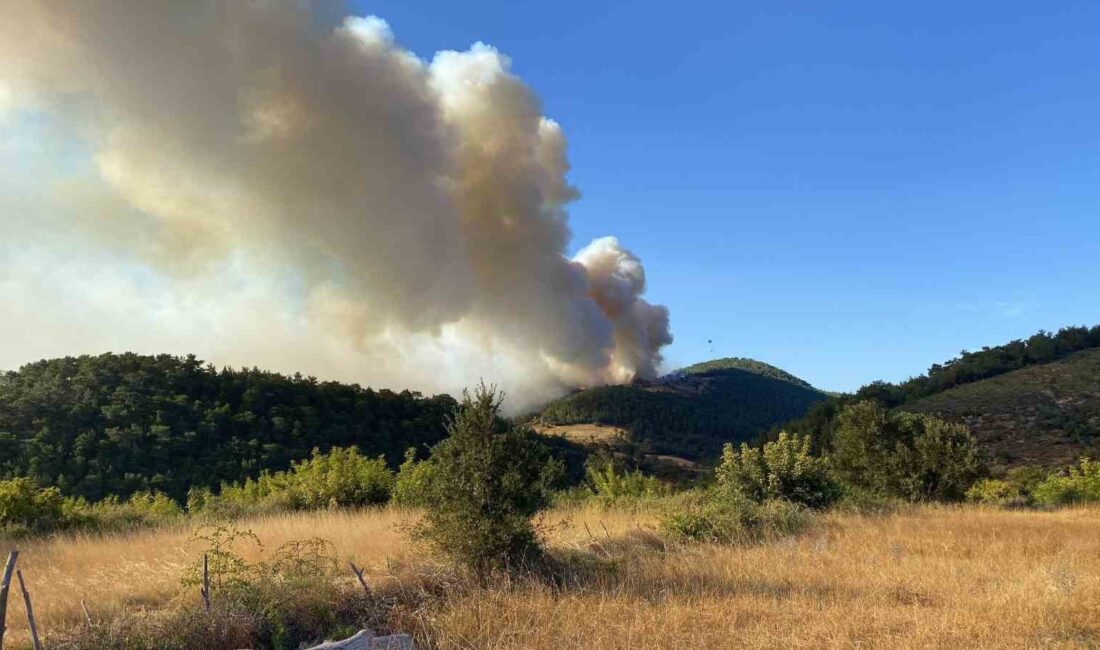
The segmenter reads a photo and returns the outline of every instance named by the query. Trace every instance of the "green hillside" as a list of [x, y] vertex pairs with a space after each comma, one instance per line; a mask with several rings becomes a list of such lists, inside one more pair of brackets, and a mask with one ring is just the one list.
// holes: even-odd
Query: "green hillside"
[[997, 464], [1005, 465], [1037, 464], [1052, 467], [1073, 463], [1084, 454], [1100, 458], [1100, 349], [1093, 348], [1074, 353], [1060, 360], [1024, 368], [977, 382], [960, 385], [932, 396], [904, 404], [899, 410], [932, 414], [967, 424]]
[[[826, 395], [779, 369], [757, 362], [752, 367], [763, 372], [737, 367], [725, 360], [719, 360], [710, 369], [703, 364], [675, 373], [655, 383], [603, 387], [581, 391], [551, 403], [540, 413], [539, 420], [548, 425], [568, 425], [594, 423], [617, 426], [626, 429], [635, 443], [640, 443], [654, 453], [679, 456], [694, 460], [707, 459], [717, 455], [724, 443], [749, 440], [780, 422], [802, 415], [814, 404], [825, 399]], [[747, 366], [745, 360], [736, 360], [737, 365]]]
[[28, 475], [40, 484], [58, 486], [64, 493], [95, 499], [149, 489], [161, 490], [180, 500], [191, 486], [216, 487], [221, 481], [239, 481], [268, 469], [283, 470], [294, 460], [308, 458], [313, 447], [356, 446], [366, 455], [385, 455], [392, 465], [399, 463], [405, 448], [435, 443], [445, 436], [444, 421], [456, 404], [448, 395], [426, 398], [411, 392], [379, 391], [307, 377], [290, 377], [258, 370], [218, 370], [192, 357], [122, 355], [109, 354], [40, 361], [0, 376], [0, 479]]
[[1026, 338], [972, 352], [962, 351], [958, 357], [930, 367], [926, 373], [900, 383], [873, 382], [853, 393], [835, 396], [814, 406], [803, 416], [775, 428], [768, 434], [773, 438], [780, 429], [812, 438], [817, 451], [827, 451], [831, 448], [836, 416], [845, 405], [871, 399], [890, 409], [928, 413], [968, 424], [998, 466], [1015, 466], [1032, 463], [1053, 466], [1076, 461], [1081, 454], [1096, 449], [1097, 421], [1097, 396], [1100, 373], [1096, 356], [1100, 354], [1100, 327], [1071, 326], [1054, 333], [1042, 331]]

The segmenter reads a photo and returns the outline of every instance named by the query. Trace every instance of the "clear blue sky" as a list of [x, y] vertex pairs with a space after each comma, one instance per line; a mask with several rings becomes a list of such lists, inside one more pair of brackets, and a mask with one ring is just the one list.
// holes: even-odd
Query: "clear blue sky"
[[666, 354], [670, 368], [714, 356], [749, 356], [777, 364], [826, 389], [848, 390], [875, 379], [899, 380], [968, 349], [1070, 324], [1100, 324], [1100, 3], [1030, 2], [559, 2], [412, 3], [387, 0], [355, 3], [356, 13], [380, 15], [391, 24], [399, 41], [422, 56], [484, 40], [512, 57], [515, 71], [541, 94], [547, 114], [563, 124], [571, 143], [572, 179], [585, 195], [571, 210], [577, 248], [596, 236], [614, 234], [643, 258], [648, 268], [651, 299], [670, 305], [676, 341]]

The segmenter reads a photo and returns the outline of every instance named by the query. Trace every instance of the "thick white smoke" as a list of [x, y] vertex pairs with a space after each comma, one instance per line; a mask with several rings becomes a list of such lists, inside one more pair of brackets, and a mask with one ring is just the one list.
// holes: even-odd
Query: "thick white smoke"
[[[64, 179], [49, 186], [48, 217], [17, 225], [17, 206], [0, 202], [0, 220], [8, 221], [9, 243], [42, 238], [43, 230], [65, 229], [96, 240], [91, 252], [51, 275], [54, 285], [86, 268], [128, 265], [131, 280], [100, 276], [97, 286], [123, 286], [87, 310], [95, 326], [69, 333], [78, 348], [105, 341], [98, 328], [118, 325], [95, 314], [112, 304], [145, 305], [158, 316], [146, 324], [225, 362], [245, 362], [368, 382], [452, 390], [481, 376], [503, 382], [524, 401], [545, 397], [563, 386], [621, 382], [654, 375], [669, 336], [667, 309], [644, 301], [645, 275], [640, 261], [611, 238], [596, 240], [570, 261], [566, 206], [578, 193], [567, 182], [566, 138], [498, 51], [479, 43], [466, 52], [440, 52], [428, 63], [398, 46], [384, 20], [348, 17], [332, 29], [319, 27], [307, 4], [288, 0], [86, 1], [4, 0], [0, 34], [0, 103], [51, 115], [76, 133], [91, 153], [96, 177]], [[10, 256], [0, 268], [0, 299], [11, 307], [32, 278], [50, 296], [50, 283]], [[152, 305], [139, 287], [168, 278]], [[156, 346], [159, 336], [144, 330], [130, 347]], [[154, 280], [132, 281], [134, 267], [150, 269]], [[252, 350], [260, 358], [242, 359], [226, 351]], [[24, 327], [43, 329], [42, 318], [28, 318]], [[87, 295], [65, 305], [79, 310]]]

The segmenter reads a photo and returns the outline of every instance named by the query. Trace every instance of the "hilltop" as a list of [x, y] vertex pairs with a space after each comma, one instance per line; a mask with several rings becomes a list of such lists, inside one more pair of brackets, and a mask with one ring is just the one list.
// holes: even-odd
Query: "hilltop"
[[603, 430], [651, 453], [703, 461], [716, 456], [724, 443], [750, 440], [778, 423], [802, 415], [814, 404], [826, 399], [827, 395], [800, 379], [774, 366], [750, 359], [730, 358], [701, 363], [670, 374], [656, 381], [622, 386], [609, 386], [583, 390], [550, 403], [536, 418], [551, 431], [569, 435], [570, 431], [561, 427], [579, 425], [604, 425]]
[[809, 383], [775, 366], [754, 359], [739, 357], [728, 357], [698, 363], [673, 371], [664, 380], [669, 381], [688, 375], [695, 375], [733, 369], [746, 371], [758, 375], [788, 382], [805, 388], [814, 389]]

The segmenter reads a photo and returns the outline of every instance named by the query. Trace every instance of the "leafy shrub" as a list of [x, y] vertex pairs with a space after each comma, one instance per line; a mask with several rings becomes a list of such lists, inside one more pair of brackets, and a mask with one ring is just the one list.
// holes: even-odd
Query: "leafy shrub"
[[1035, 488], [1047, 478], [1048, 472], [1039, 466], [1028, 465], [1013, 468], [1007, 471], [1005, 475], [1004, 480], [1018, 489], [1022, 495], [1030, 500]]
[[607, 502], [626, 499], [636, 499], [657, 498], [669, 495], [672, 489], [659, 479], [645, 474], [639, 470], [627, 471], [609, 459], [593, 457], [586, 465], [587, 488], [593, 496]]
[[965, 494], [968, 501], [989, 505], [1007, 506], [1012, 505], [1022, 505], [1026, 503], [1026, 499], [1020, 489], [1015, 485], [1005, 480], [995, 479], [984, 479], [974, 484]]
[[500, 569], [505, 569], [537, 555], [541, 550], [530, 518], [547, 505], [553, 484], [561, 474], [561, 465], [550, 458], [548, 451], [526, 428], [508, 427], [499, 416], [501, 398], [495, 389], [482, 385], [471, 395], [464, 391], [462, 404], [448, 425], [449, 437], [435, 446], [430, 459], [433, 474], [425, 501], [426, 515], [413, 531], [413, 538], [426, 542], [461, 566], [482, 577]]
[[110, 531], [166, 523], [181, 515], [183, 510], [170, 498], [161, 492], [137, 492], [125, 501], [113, 496], [93, 504], [81, 498], [63, 497], [57, 487], [37, 488], [29, 478], [18, 478], [0, 482], [0, 526], [9, 534], [45, 533], [74, 528], [99, 531]]
[[1061, 474], [1052, 475], [1035, 487], [1033, 495], [1036, 502], [1043, 505], [1065, 505], [1079, 503], [1088, 503], [1100, 501], [1100, 461], [1093, 461], [1087, 458], [1083, 458], [1078, 465], [1067, 468], [1065, 472]]
[[782, 431], [775, 441], [765, 443], [762, 448], [742, 444], [739, 452], [730, 444], [725, 444], [721, 462], [716, 471], [719, 488], [733, 491], [758, 502], [776, 499], [783, 499], [815, 508], [825, 507], [840, 498], [841, 488], [831, 473], [827, 459], [811, 456], [811, 440], [807, 437], [797, 437]]
[[243, 483], [222, 485], [220, 494], [214, 495], [204, 488], [192, 489], [188, 495], [188, 509], [192, 512], [201, 512], [226, 517], [233, 517], [251, 513], [285, 510], [297, 510], [339, 507], [358, 507], [382, 504], [388, 500], [394, 485], [394, 476], [381, 457], [374, 459], [363, 457], [355, 447], [334, 448], [325, 454], [314, 448], [311, 459], [293, 463], [289, 471], [265, 473], [256, 479], [246, 479]]
[[681, 498], [673, 500], [661, 522], [662, 529], [674, 538], [720, 544], [750, 543], [766, 539], [796, 534], [805, 528], [811, 519], [806, 507], [788, 501], [776, 499], [758, 503], [736, 492], [712, 492], [706, 493], [690, 493]]
[[410, 448], [406, 453], [404, 462], [400, 466], [396, 475], [392, 496], [393, 503], [400, 506], [409, 507], [422, 507], [426, 505], [430, 497], [430, 487], [433, 481], [434, 473], [434, 467], [429, 460], [416, 461], [416, 449]]
[[350, 447], [345, 449], [335, 448], [325, 455], [315, 448], [310, 459], [292, 464], [292, 469], [286, 473], [278, 473], [289, 485], [289, 502], [293, 509], [312, 509], [330, 507], [353, 507], [384, 504], [388, 500], [393, 487], [394, 477], [382, 457], [371, 459], [362, 456], [356, 448]]
[[851, 486], [916, 501], [932, 500], [955, 501], [964, 498], [966, 490], [985, 472], [976, 441], [965, 427], [925, 415], [908, 413], [890, 413], [875, 402], [863, 401], [845, 408], [838, 414], [832, 456], [838, 476]]
[[61, 528], [65, 523], [65, 500], [56, 487], [38, 488], [30, 478], [15, 478], [0, 482], [0, 525], [14, 532], [36, 532]]

